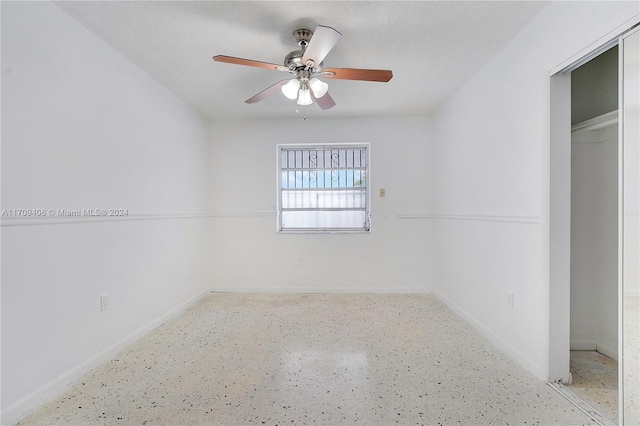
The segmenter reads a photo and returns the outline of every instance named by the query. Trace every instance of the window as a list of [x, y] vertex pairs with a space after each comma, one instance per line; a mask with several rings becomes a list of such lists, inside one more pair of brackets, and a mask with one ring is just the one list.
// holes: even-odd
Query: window
[[367, 232], [370, 228], [369, 195], [368, 187], [369, 169], [368, 144], [329, 144], [320, 146], [314, 145], [278, 145], [278, 232]]

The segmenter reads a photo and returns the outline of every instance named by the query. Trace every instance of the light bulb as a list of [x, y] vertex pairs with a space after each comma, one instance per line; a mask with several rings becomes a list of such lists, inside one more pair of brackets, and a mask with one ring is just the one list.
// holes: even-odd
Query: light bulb
[[313, 103], [310, 91], [308, 88], [302, 88], [304, 89], [300, 89], [297, 104], [302, 105], [310, 105]]
[[292, 100], [295, 100], [298, 94], [298, 91], [300, 87], [300, 82], [298, 79], [294, 78], [295, 79], [292, 79], [281, 87], [281, 89], [284, 95], [288, 98]]
[[314, 77], [309, 81], [309, 85], [313, 93], [316, 98], [320, 98], [322, 97], [327, 93], [328, 89], [328, 84]]

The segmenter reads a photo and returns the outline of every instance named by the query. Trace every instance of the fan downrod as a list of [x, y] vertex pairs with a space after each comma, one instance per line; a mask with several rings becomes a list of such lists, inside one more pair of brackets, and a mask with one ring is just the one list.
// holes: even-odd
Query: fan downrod
[[313, 32], [307, 29], [298, 29], [293, 32], [293, 35], [296, 41], [303, 51], [309, 43], [310, 40], [313, 34]]

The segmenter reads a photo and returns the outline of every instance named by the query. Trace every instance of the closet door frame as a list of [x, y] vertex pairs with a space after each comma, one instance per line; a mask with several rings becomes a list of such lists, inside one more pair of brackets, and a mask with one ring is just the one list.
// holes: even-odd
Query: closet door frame
[[[624, 324], [624, 268], [634, 262], [638, 263], [638, 259], [624, 259], [624, 167], [624, 132], [626, 128], [624, 117], [624, 61], [623, 53], [626, 38], [639, 33], [640, 16], [635, 16], [596, 42], [560, 64], [550, 71], [549, 170], [548, 219], [545, 236], [548, 264], [548, 382], [570, 383], [571, 379], [569, 368], [570, 340], [570, 229], [571, 153], [571, 85], [570, 72], [614, 46], [619, 45], [619, 66], [618, 127], [619, 160], [618, 175], [619, 182], [618, 235], [618, 264], [619, 268], [618, 281], [618, 318], [619, 380], [618, 384], [619, 404], [619, 424], [625, 424], [624, 393], [625, 347]], [[636, 419], [627, 417], [627, 423]], [[640, 416], [640, 407], [636, 408]]]
[[[619, 126], [618, 130], [619, 172], [619, 218], [618, 243], [619, 261], [618, 265], [619, 303], [619, 323], [618, 327], [619, 355], [618, 372], [619, 424], [640, 424], [640, 391], [637, 384], [640, 379], [640, 362], [638, 358], [640, 350], [639, 319], [637, 318], [640, 281], [638, 274], [639, 260], [638, 245], [640, 238], [638, 207], [640, 192], [640, 151], [639, 147], [640, 131], [640, 86], [638, 81], [640, 77], [640, 27], [636, 27], [619, 36]], [[636, 305], [629, 309], [632, 303]]]

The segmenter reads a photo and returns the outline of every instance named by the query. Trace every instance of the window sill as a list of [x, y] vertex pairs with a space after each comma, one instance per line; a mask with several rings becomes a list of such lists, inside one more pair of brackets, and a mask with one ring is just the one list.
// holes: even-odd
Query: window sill
[[321, 229], [317, 230], [305, 229], [286, 229], [284, 230], [277, 230], [277, 234], [370, 234], [372, 230], [358, 229]]

